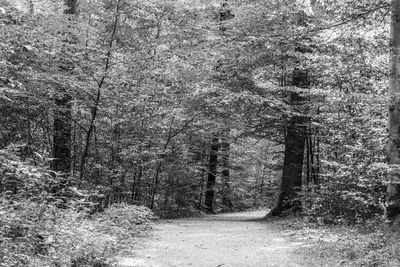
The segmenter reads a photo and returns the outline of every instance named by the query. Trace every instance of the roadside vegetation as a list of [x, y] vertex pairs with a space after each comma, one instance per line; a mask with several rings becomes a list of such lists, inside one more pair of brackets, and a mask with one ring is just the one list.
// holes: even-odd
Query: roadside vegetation
[[0, 186], [4, 189], [0, 199], [0, 266], [4, 267], [19, 266], [71, 266], [75, 267], [92, 266], [102, 267], [113, 266], [118, 255], [124, 251], [129, 250], [137, 244], [138, 238], [147, 234], [151, 228], [150, 222], [155, 218], [152, 212], [146, 207], [126, 204], [114, 204], [101, 213], [94, 212], [94, 208], [97, 203], [89, 201], [88, 197], [97, 192], [81, 191], [73, 187], [65, 189], [61, 192], [56, 190], [60, 185], [53, 177], [49, 170], [22, 161], [8, 151], [0, 150], [0, 172], [2, 176]]

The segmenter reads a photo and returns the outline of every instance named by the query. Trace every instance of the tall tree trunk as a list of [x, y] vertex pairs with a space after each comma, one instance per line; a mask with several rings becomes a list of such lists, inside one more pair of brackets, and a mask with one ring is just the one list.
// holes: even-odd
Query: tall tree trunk
[[[71, 96], [64, 87], [61, 86], [57, 88], [55, 96], [55, 103], [56, 109], [54, 113], [54, 120], [53, 151], [53, 156], [52, 169], [55, 171], [65, 173], [71, 173], [71, 144], [72, 136], [71, 132], [72, 128], [72, 106], [71, 102], [72, 98]], [[73, 15], [77, 15], [78, 12], [77, 7], [77, 0], [65, 0], [65, 4], [67, 8], [64, 10], [64, 14]]]
[[389, 126], [388, 155], [388, 164], [396, 166], [389, 174], [390, 182], [387, 187], [387, 216], [390, 220], [396, 218], [400, 213], [400, 186], [399, 177], [400, 172], [399, 168], [400, 162], [400, 0], [392, 0], [391, 34], [390, 47], [390, 64], [391, 68], [390, 72], [389, 91], [390, 96], [389, 105]]
[[[314, 135], [314, 139], [313, 143], [314, 143], [313, 153], [315, 157], [315, 162], [313, 162], [314, 169], [313, 178], [315, 186], [320, 184], [320, 165], [321, 167], [320, 160], [320, 139], [319, 135], [320, 135], [319, 127], [317, 125], [315, 128]], [[318, 105], [317, 111], [317, 115], [319, 118], [320, 112], [320, 108]]]
[[215, 191], [216, 178], [218, 161], [219, 140], [216, 136], [212, 140], [209, 159], [208, 176], [207, 184], [206, 185], [205, 200], [204, 204], [205, 208], [206, 211], [212, 213], [214, 212], [214, 206], [213, 208]]
[[221, 203], [224, 208], [228, 211], [232, 211], [233, 207], [233, 205], [231, 199], [230, 177], [230, 159], [229, 155], [230, 151], [230, 144], [228, 138], [224, 137], [223, 139], [222, 137], [221, 148], [222, 165], [221, 178], [222, 186], [221, 199]]
[[307, 137], [306, 140], [306, 155], [307, 153], [306, 160], [306, 181], [307, 187], [310, 183], [312, 174], [312, 168], [311, 164], [312, 160], [312, 141], [311, 137]]
[[[276, 216], [280, 215], [285, 211], [291, 210], [293, 212], [301, 209], [301, 202], [298, 198], [302, 183], [302, 171], [304, 156], [304, 151], [307, 134], [307, 117], [303, 115], [295, 115], [290, 119], [285, 132], [285, 148], [283, 169], [280, 193], [277, 204], [271, 212], [271, 215]], [[308, 72], [306, 71], [295, 70], [293, 74], [293, 86], [304, 88], [308, 87]], [[293, 105], [302, 105], [303, 99], [298, 92], [292, 92], [290, 102]]]

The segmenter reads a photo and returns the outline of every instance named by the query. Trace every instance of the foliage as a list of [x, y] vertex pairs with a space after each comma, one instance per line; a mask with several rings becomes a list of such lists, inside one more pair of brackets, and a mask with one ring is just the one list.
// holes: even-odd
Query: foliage
[[[0, 266], [19, 266], [23, 265], [36, 266], [110, 266], [118, 253], [131, 247], [137, 237], [146, 233], [149, 229], [149, 223], [154, 218], [150, 210], [144, 207], [121, 204], [112, 206], [104, 212], [93, 217], [88, 216], [86, 210], [82, 210], [81, 206], [72, 204], [73, 197], [69, 197], [71, 204], [62, 207], [58, 205], [62, 199], [57, 193], [52, 193], [49, 184], [55, 184], [56, 179], [45, 177], [52, 177], [47, 171], [23, 162], [11, 153], [1, 150], [0, 169], [2, 175], [1, 185], [6, 188], [1, 196], [0, 211]], [[11, 191], [17, 187], [16, 193]]]
[[[385, 165], [387, 72], [388, 64], [388, 1], [248, 1], [231, 1], [224, 8], [214, 1], [90, 0], [80, 1], [80, 14], [73, 16], [63, 14], [63, 6], [57, 2], [45, 0], [11, 2], [2, 0], [0, 14], [0, 108], [1, 114], [0, 149], [15, 149], [3, 167], [5, 173], [0, 192], [10, 199], [39, 203], [46, 201], [57, 204], [95, 202], [98, 211], [120, 202], [147, 206], [163, 217], [195, 216], [201, 209], [206, 189], [211, 140], [215, 137], [227, 139], [230, 144], [229, 182], [222, 181], [223, 152], [219, 154], [215, 200], [219, 211], [272, 205], [279, 189], [285, 132], [292, 117], [301, 115], [306, 117], [312, 155], [304, 165], [304, 188], [302, 196], [305, 214], [333, 223], [357, 223], [382, 216], [383, 190], [387, 169]], [[71, 175], [64, 180], [49, 170], [54, 152], [54, 117], [58, 112], [70, 114], [72, 122]], [[308, 70], [311, 85], [305, 89], [291, 86], [294, 70]], [[72, 98], [71, 110], [60, 109], [54, 102], [61, 88]], [[301, 95], [305, 102], [294, 107], [289, 101], [293, 93]], [[313, 169], [320, 180], [310, 181], [306, 168]], [[230, 197], [233, 207], [227, 207], [221, 199]], [[221, 16], [228, 11], [235, 15], [224, 21]], [[14, 175], [14, 164], [19, 166], [19, 172]], [[227, 185], [232, 189], [228, 194], [225, 189]]]
[[[362, 222], [372, 218], [380, 218], [384, 211], [383, 199], [387, 167], [385, 163], [386, 127], [386, 105], [388, 57], [389, 5], [388, 1], [378, 1], [373, 3], [366, 1], [354, 3], [346, 1], [295, 1], [288, 3], [273, 1], [269, 3], [237, 1], [233, 12], [238, 15], [231, 21], [230, 45], [224, 48], [223, 52], [227, 60], [227, 69], [223, 72], [236, 73], [234, 77], [241, 75], [254, 82], [252, 86], [241, 86], [242, 90], [248, 91], [257, 101], [252, 104], [263, 102], [263, 106], [250, 115], [251, 121], [249, 127], [254, 135], [265, 136], [279, 144], [283, 143], [283, 135], [279, 136], [292, 116], [305, 115], [309, 121], [307, 126], [312, 143], [312, 162], [305, 163], [303, 181], [305, 185], [302, 194], [304, 212], [315, 217], [322, 217], [331, 223], [351, 223]], [[289, 87], [295, 69], [306, 70], [310, 76], [310, 86], [306, 89]], [[301, 94], [305, 100], [301, 107], [288, 105], [292, 91]], [[306, 171], [309, 167], [318, 170], [318, 181], [309, 181]], [[234, 95], [236, 89], [231, 77], [222, 83], [229, 88]], [[230, 57], [240, 46], [240, 53], [234, 58]]]

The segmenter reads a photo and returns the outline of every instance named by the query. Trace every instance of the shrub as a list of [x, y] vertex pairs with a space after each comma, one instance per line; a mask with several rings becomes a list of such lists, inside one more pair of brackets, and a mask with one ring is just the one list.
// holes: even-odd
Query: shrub
[[[91, 216], [79, 204], [79, 198], [69, 203], [65, 200], [66, 195], [59, 192], [51, 193], [51, 188], [60, 184], [45, 168], [36, 167], [23, 162], [8, 151], [0, 151], [0, 173], [2, 173], [0, 187], [0, 245], [0, 266], [8, 267], [19, 266], [69, 266], [73, 267], [94, 266], [101, 267], [112, 266], [119, 251], [130, 248], [136, 237], [145, 233], [150, 229], [149, 223], [154, 218], [150, 210], [144, 207], [121, 204], [114, 205], [102, 212]], [[58, 205], [61, 201], [65, 205]], [[64, 189], [69, 189], [63, 184]]]
[[326, 179], [323, 184], [310, 186], [306, 189], [302, 195], [303, 200], [305, 204], [305, 214], [311, 216], [321, 218], [324, 222], [331, 223], [345, 223], [349, 224], [360, 223], [373, 219], [379, 220], [382, 219], [384, 211], [384, 199], [386, 187], [383, 182], [386, 171], [386, 165], [373, 165], [358, 169], [354, 167], [351, 173], [347, 167], [341, 169], [342, 171], [335, 174], [329, 174], [329, 179]]

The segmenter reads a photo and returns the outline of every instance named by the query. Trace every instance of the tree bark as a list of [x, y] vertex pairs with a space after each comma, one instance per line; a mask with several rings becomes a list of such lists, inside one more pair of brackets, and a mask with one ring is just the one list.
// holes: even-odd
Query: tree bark
[[143, 163], [139, 162], [138, 170], [138, 174], [135, 181], [136, 185], [134, 199], [137, 203], [141, 203], [142, 199], [141, 192], [142, 194], [142, 179], [143, 169], [142, 164]]
[[231, 199], [231, 194], [232, 194], [230, 186], [230, 154], [229, 156], [230, 150], [230, 144], [228, 138], [224, 137], [223, 139], [222, 137], [221, 148], [222, 165], [221, 178], [222, 186], [221, 199], [221, 203], [225, 210], [228, 211], [232, 211], [233, 209], [233, 205]]
[[[307, 134], [307, 117], [303, 115], [293, 115], [286, 128], [285, 141], [285, 148], [283, 169], [281, 187], [277, 205], [272, 209], [271, 214], [273, 216], [279, 216], [285, 211], [296, 211], [301, 210], [301, 202], [298, 194], [301, 190], [302, 182], [302, 171], [304, 156], [304, 151]], [[293, 74], [293, 86], [304, 88], [308, 87], [308, 71], [303, 71], [295, 70]], [[298, 92], [292, 92], [290, 102], [293, 105], [302, 105], [303, 99]]]
[[201, 177], [199, 187], [200, 190], [199, 191], [198, 209], [201, 210], [201, 205], [203, 197], [204, 182], [205, 174], [205, 169], [202, 169], [201, 172]]
[[214, 211], [214, 205], [213, 207], [214, 201], [215, 189], [216, 179], [218, 160], [219, 140], [216, 136], [212, 140], [209, 159], [208, 176], [207, 184], [206, 185], [205, 200], [204, 204], [205, 208], [205, 211], [208, 212], [213, 213]]
[[400, 213], [400, 187], [399, 176], [400, 172], [398, 168], [400, 164], [400, 50], [400, 0], [392, 0], [391, 32], [390, 49], [390, 66], [391, 66], [389, 82], [389, 93], [390, 97], [389, 104], [389, 123], [388, 154], [388, 164], [395, 168], [389, 172], [389, 178], [390, 182], [387, 187], [387, 216], [390, 220], [396, 218]]
[[154, 182], [152, 188], [151, 194], [150, 209], [152, 210], [154, 209], [155, 197], [158, 192], [157, 193], [158, 189], [159, 181], [159, 177], [161, 170], [163, 161], [162, 163], [161, 159], [159, 163], [158, 163], [154, 179]]
[[72, 127], [71, 114], [72, 103], [71, 105], [71, 96], [67, 93], [65, 89], [59, 88], [56, 93], [55, 100], [56, 109], [54, 113], [54, 120], [53, 151], [53, 159], [52, 169], [57, 172], [70, 173], [71, 169], [71, 142], [72, 138], [71, 131]]
[[65, 0], [65, 4], [67, 8], [64, 12], [64, 14], [68, 14], [77, 15], [78, 13], [78, 4], [79, 0]]
[[[56, 89], [55, 99], [55, 103], [56, 109], [54, 113], [54, 123], [53, 130], [54, 128], [53, 141], [53, 156], [52, 169], [57, 172], [61, 172], [67, 174], [71, 172], [71, 144], [72, 136], [71, 132], [72, 128], [72, 106], [71, 102], [72, 98], [71, 96], [64, 87], [60, 87]], [[65, 4], [67, 8], [64, 10], [64, 14], [77, 15], [77, 0], [65, 0]]]

